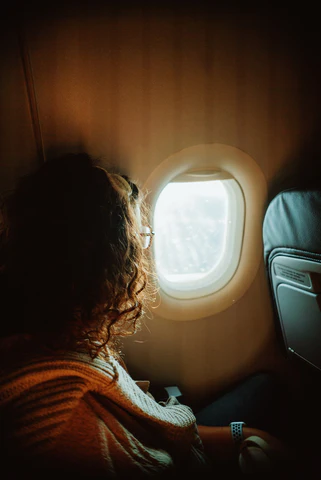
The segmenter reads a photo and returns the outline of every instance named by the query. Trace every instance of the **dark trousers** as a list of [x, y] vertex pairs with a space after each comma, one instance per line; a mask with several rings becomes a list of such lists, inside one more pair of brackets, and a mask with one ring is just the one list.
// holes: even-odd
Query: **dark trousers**
[[286, 409], [286, 393], [284, 389], [277, 379], [272, 374], [266, 373], [260, 373], [249, 377], [231, 389], [221, 395], [209, 405], [195, 413], [198, 424], [209, 426], [226, 426], [233, 421], [242, 421], [251, 427], [261, 429], [279, 437], [283, 437], [286, 431], [287, 420]]

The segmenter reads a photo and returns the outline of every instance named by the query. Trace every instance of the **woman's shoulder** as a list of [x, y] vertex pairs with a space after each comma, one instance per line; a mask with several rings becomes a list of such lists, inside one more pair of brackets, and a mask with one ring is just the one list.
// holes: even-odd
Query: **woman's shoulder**
[[20, 335], [0, 339], [0, 407], [15, 402], [20, 397], [38, 398], [37, 402], [48, 396], [55, 397], [59, 390], [59, 399], [62, 401], [72, 394], [76, 400], [89, 391], [108, 389], [115, 376], [114, 367], [111, 363], [105, 362], [99, 365], [86, 356], [72, 352], [49, 352], [41, 348], [27, 335]]

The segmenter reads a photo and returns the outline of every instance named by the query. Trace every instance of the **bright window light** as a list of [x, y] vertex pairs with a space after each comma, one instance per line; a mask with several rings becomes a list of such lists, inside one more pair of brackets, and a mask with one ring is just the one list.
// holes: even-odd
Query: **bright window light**
[[[235, 179], [221, 180], [172, 182], [165, 186], [158, 198], [155, 206], [154, 217], [155, 242], [154, 249], [156, 267], [161, 286], [167, 294], [176, 298], [194, 298], [212, 293], [222, 287], [226, 278], [226, 272], [230, 273], [232, 260], [236, 257], [231, 250], [235, 244], [235, 238], [238, 222], [236, 217], [237, 211], [236, 205], [244, 200]], [[237, 260], [233, 262], [236, 269], [239, 258], [240, 248], [236, 253]], [[243, 209], [241, 222], [243, 226]]]

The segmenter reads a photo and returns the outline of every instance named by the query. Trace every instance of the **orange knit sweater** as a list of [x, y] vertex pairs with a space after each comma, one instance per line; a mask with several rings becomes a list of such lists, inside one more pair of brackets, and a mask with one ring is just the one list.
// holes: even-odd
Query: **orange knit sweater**
[[2, 454], [7, 467], [12, 473], [7, 478], [15, 478], [13, 473], [18, 465], [23, 472], [30, 468], [48, 472], [67, 472], [84, 475], [88, 477], [117, 478], [151, 477], [172, 472], [186, 472], [192, 469], [202, 472], [207, 464], [191, 408], [178, 403], [174, 396], [165, 404], [159, 404], [150, 395], [146, 394], [112, 356], [109, 361], [93, 360], [85, 354], [71, 353], [52, 356], [38, 356], [12, 368], [4, 367], [0, 373], [0, 411], [2, 427]]

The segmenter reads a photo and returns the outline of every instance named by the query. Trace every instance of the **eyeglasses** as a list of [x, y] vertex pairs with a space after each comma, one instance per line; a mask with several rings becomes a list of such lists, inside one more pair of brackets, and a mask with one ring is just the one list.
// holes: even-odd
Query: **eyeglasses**
[[142, 231], [140, 234], [143, 240], [143, 248], [146, 249], [150, 248], [150, 247], [152, 243], [153, 236], [155, 235], [155, 232], [153, 232], [151, 227], [149, 226], [144, 226], [142, 227]]

